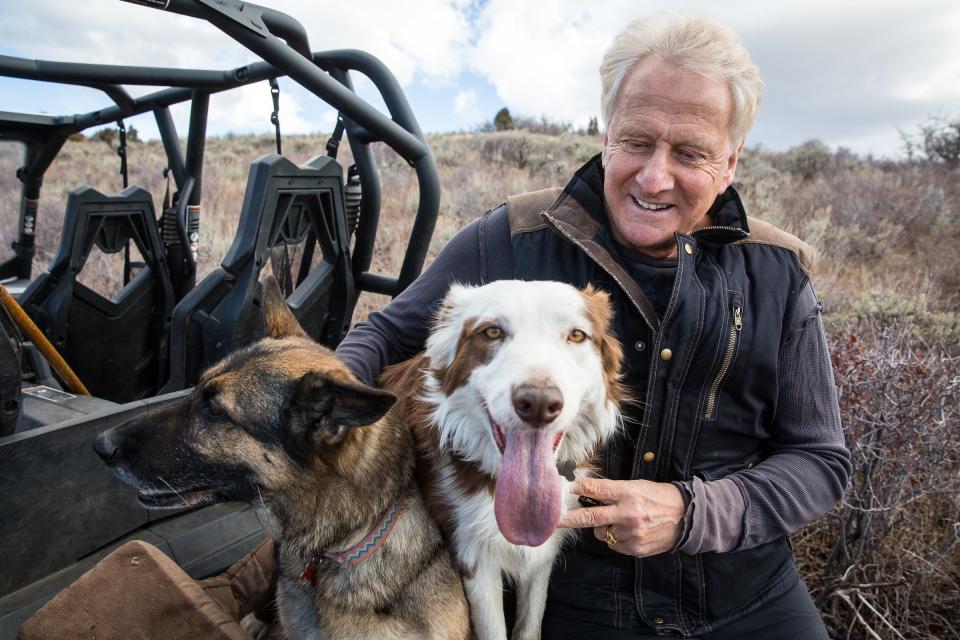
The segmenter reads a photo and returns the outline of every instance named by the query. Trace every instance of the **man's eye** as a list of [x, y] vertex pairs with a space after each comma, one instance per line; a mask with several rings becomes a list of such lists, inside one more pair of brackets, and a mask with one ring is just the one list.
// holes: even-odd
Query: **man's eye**
[[499, 326], [493, 325], [484, 329], [483, 334], [488, 338], [492, 340], [498, 340], [503, 337], [503, 330]]
[[680, 161], [688, 163], [695, 163], [701, 161], [703, 158], [702, 154], [694, 151], [686, 150], [678, 150], [674, 153]]

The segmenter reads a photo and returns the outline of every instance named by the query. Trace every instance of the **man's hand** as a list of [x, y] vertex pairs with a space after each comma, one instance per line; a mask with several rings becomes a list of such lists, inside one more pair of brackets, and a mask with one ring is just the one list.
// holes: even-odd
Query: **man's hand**
[[608, 530], [617, 543], [609, 545], [614, 551], [639, 557], [649, 556], [673, 550], [682, 535], [685, 504], [680, 489], [669, 483], [660, 483], [643, 480], [618, 481], [586, 477], [577, 479], [571, 488], [572, 494], [593, 498], [606, 504], [602, 506], [572, 509], [561, 516], [559, 527], [581, 528], [592, 527], [596, 538], [609, 543]]

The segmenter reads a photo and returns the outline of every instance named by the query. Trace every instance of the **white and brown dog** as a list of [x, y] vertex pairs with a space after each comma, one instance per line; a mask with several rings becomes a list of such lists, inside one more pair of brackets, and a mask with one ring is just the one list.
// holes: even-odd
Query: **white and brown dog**
[[498, 281], [481, 287], [452, 286], [439, 313], [424, 355], [385, 371], [382, 383], [401, 398], [401, 408], [414, 428], [424, 462], [422, 483], [432, 512], [444, 530], [462, 572], [475, 633], [482, 640], [507, 638], [502, 600], [504, 575], [517, 586], [517, 616], [513, 639], [539, 638], [551, 567], [569, 530], [556, 529], [562, 511], [572, 499], [558, 467], [585, 474], [599, 446], [619, 427], [622, 389], [618, 381], [622, 352], [611, 330], [612, 313], [606, 293], [555, 282]]

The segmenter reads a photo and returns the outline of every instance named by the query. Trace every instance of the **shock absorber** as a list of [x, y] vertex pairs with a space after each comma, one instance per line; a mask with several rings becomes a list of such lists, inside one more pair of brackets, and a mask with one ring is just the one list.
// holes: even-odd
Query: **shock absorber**
[[345, 187], [345, 210], [348, 233], [348, 235], [352, 235], [356, 230], [358, 226], [361, 206], [362, 194], [358, 165], [354, 164], [349, 167], [347, 181]]

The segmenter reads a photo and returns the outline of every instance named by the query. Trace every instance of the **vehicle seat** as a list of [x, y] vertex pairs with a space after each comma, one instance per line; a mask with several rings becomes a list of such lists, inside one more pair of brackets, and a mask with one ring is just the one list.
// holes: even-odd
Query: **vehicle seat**
[[15, 340], [12, 321], [4, 309], [0, 309], [0, 437], [14, 433], [20, 415], [21, 407], [21, 388], [20, 347], [19, 340]]
[[22, 626], [18, 639], [23, 640], [56, 640], [67, 638], [166, 640], [172, 638], [203, 638], [209, 640], [254, 640], [239, 623], [246, 615], [263, 610], [275, 593], [276, 573], [274, 542], [269, 538], [223, 573], [204, 580], [196, 581], [159, 549], [144, 541], [134, 539], [115, 550], [41, 608]]
[[343, 169], [334, 159], [319, 155], [300, 167], [282, 155], [270, 154], [255, 160], [251, 166], [236, 236], [220, 267], [208, 275], [180, 301], [174, 310], [171, 330], [170, 377], [162, 392], [170, 392], [194, 385], [203, 370], [234, 350], [262, 337], [260, 275], [275, 247], [298, 245], [310, 236], [315, 239], [320, 258], [307, 273], [302, 271], [286, 300], [292, 312], [311, 337], [331, 347], [338, 343], [347, 330], [356, 296], [349, 260], [349, 235], [346, 225], [343, 190]]
[[[152, 196], [142, 188], [129, 187], [117, 194], [104, 194], [89, 187], [80, 187], [69, 194], [59, 249], [48, 272], [38, 277], [20, 296], [19, 303], [66, 360], [93, 395], [117, 402], [126, 402], [153, 395], [166, 378], [169, 324], [174, 304], [173, 290], [158, 229]], [[108, 254], [123, 251], [132, 241], [143, 258], [143, 267], [114, 298], [106, 298], [77, 280], [94, 246]]]

